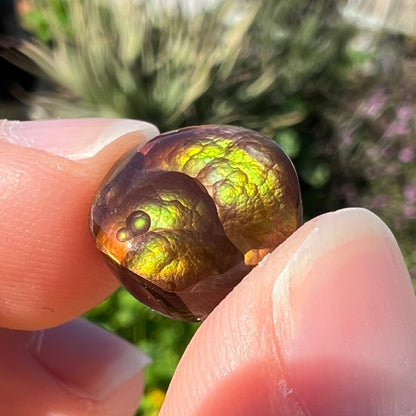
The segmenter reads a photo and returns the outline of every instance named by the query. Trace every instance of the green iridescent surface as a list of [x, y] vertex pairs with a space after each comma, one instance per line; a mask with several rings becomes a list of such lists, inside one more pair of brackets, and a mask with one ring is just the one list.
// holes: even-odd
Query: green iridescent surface
[[[250, 269], [283, 241], [301, 224], [301, 207], [299, 187], [296, 173], [289, 159], [273, 141], [255, 132], [230, 126], [200, 126], [175, 131], [160, 135], [120, 161], [109, 174], [98, 193], [91, 212], [91, 229], [98, 246], [111, 262], [114, 268], [120, 267], [119, 277], [132, 292], [142, 291], [143, 286], [162, 306], [160, 312], [178, 317], [202, 319]], [[164, 305], [166, 291], [180, 298], [188, 312], [170, 310], [170, 304]]]
[[[252, 132], [249, 137], [241, 132], [239, 136], [235, 137], [234, 127], [224, 127], [219, 131], [207, 131], [192, 138], [183, 139], [179, 137], [161, 136], [161, 141], [170, 141], [169, 150], [158, 149], [163, 155], [158, 163], [159, 169], [182, 172], [198, 180], [206, 189], [216, 204], [219, 217], [229, 238], [246, 257], [248, 263], [255, 264], [265, 255], [258, 254], [258, 250], [271, 251], [296, 229], [300, 221], [299, 209], [300, 200], [296, 174], [290, 161], [276, 144], [258, 133]], [[231, 138], [226, 138], [227, 130], [231, 131]], [[152, 154], [151, 150], [146, 154]]]

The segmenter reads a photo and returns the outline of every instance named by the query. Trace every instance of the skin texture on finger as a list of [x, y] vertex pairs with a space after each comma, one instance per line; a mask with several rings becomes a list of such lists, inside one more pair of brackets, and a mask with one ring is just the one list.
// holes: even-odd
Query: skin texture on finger
[[90, 323], [80, 319], [56, 328], [37, 332], [0, 329], [0, 355], [8, 358], [0, 360], [0, 411], [1, 415], [25, 416], [35, 414], [39, 416], [95, 416], [130, 416], [134, 414], [144, 387], [143, 367], [149, 362], [146, 357], [124, 341]]
[[205, 321], [188, 347], [171, 382], [160, 416], [195, 416], [226, 414], [230, 416], [283, 415], [331, 416], [336, 415], [396, 416], [411, 415], [416, 408], [416, 303], [409, 277], [399, 250], [389, 230], [377, 217], [363, 209], [348, 209], [322, 216], [306, 224], [248, 275]]
[[[2, 219], [0, 223], [0, 251], [2, 255], [0, 261], [0, 326], [19, 329], [35, 329], [51, 327], [73, 319], [103, 300], [117, 288], [118, 284], [96, 249], [89, 233], [88, 224], [90, 205], [96, 190], [101, 180], [116, 160], [128, 150], [145, 141], [145, 137], [139, 133], [132, 132], [109, 144], [89, 159], [71, 160], [39, 149], [19, 146], [0, 139], [0, 210]], [[84, 123], [73, 120], [62, 127], [54, 122], [48, 134], [62, 136], [69, 141], [74, 134], [81, 143], [83, 134], [91, 138], [91, 129], [86, 128]], [[106, 120], [95, 120], [93, 124], [105, 124]]]
[[280, 386], [285, 386], [283, 369], [277, 358], [280, 354], [276, 346], [270, 293], [276, 278], [290, 257], [307, 237], [313, 228], [316, 218], [303, 226], [253, 270], [227, 297], [211, 314], [199, 329], [184, 353], [172, 380], [160, 416], [197, 416], [218, 414], [237, 415], [271, 415], [270, 408], [279, 408], [282, 415], [295, 415], [299, 408], [296, 403], [288, 402], [278, 391]]

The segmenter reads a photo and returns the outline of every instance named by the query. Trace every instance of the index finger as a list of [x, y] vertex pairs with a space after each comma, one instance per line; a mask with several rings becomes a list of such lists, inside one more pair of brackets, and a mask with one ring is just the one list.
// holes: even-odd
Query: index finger
[[155, 127], [147, 123], [106, 119], [86, 119], [82, 120], [62, 120], [31, 122], [15, 124], [4, 121], [0, 123], [0, 235], [0, 283], [0, 326], [19, 329], [36, 329], [54, 326], [75, 318], [101, 301], [115, 290], [118, 284], [96, 250], [88, 230], [88, 222], [90, 206], [94, 194], [102, 178], [117, 159], [128, 150], [159, 133]]

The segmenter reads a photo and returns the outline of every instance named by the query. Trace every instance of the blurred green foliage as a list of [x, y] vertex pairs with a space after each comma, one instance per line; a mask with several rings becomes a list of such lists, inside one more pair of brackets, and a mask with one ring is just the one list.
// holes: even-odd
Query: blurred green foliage
[[[151, 121], [163, 131], [185, 125], [211, 123], [232, 123], [260, 129], [294, 123], [305, 117], [307, 105], [311, 98], [339, 84], [343, 66], [348, 60], [344, 47], [353, 32], [349, 26], [340, 22], [336, 0], [293, 0], [289, 2], [269, 0], [229, 2], [219, 1], [217, 5], [192, 14], [183, 7], [168, 7], [157, 1], [137, 0], [122, 0], [115, 2], [92, 0], [55, 1], [33, 0], [33, 11], [25, 19], [26, 25], [42, 41], [23, 45], [22, 50], [37, 63], [47, 77], [66, 91], [67, 95], [38, 95], [38, 103], [42, 109], [40, 116], [94, 115], [132, 117]], [[68, 95], [75, 101], [71, 106], [68, 102]]]
[[[416, 92], [413, 72], [406, 70], [415, 60], [403, 36], [359, 30], [342, 19], [338, 0], [269, 0], [228, 2], [220, 0], [217, 5], [194, 12], [184, 6], [168, 7], [157, 1], [140, 0], [98, 1], [32, 0], [32, 10], [24, 18], [25, 25], [35, 36], [33, 42], [23, 42], [21, 50], [37, 64], [54, 89], [37, 93], [32, 104], [31, 118], [105, 116], [143, 119], [154, 123], [163, 131], [187, 125], [213, 123], [235, 124], [259, 130], [275, 139], [292, 158], [300, 177], [306, 220], [329, 210], [354, 205], [364, 206], [376, 212], [394, 230], [412, 273], [416, 277], [416, 175], [415, 112]], [[87, 317], [139, 346], [155, 360], [147, 372], [147, 389], [139, 414], [156, 415], [176, 364], [198, 325], [171, 321], [148, 310], [121, 289], [102, 304], [88, 313]]]
[[[42, 42], [48, 42], [53, 41], [53, 32], [59, 29], [62, 32], [69, 37], [71, 37], [75, 28], [71, 25], [67, 2], [59, 0], [50, 0], [48, 3], [48, 10], [45, 14], [45, 9], [39, 8], [35, 3], [32, 8], [24, 15], [24, 24], [36, 38]], [[52, 15], [52, 19], [48, 17]]]

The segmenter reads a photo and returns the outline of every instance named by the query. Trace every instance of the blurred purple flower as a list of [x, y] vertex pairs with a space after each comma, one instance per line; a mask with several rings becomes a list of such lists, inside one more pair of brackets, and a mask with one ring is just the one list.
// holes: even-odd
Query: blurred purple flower
[[406, 203], [403, 208], [402, 210], [403, 214], [406, 219], [412, 219], [416, 218], [416, 207], [414, 204], [410, 203]]
[[415, 151], [413, 147], [409, 146], [408, 146], [404, 148], [399, 152], [399, 160], [404, 163], [408, 163], [412, 161], [415, 157]]
[[341, 134], [341, 144], [346, 146], [350, 146], [354, 143], [355, 139], [355, 138], [350, 130], [343, 130]]
[[410, 202], [416, 202], [416, 185], [407, 185], [409, 186], [405, 186], [404, 191], [405, 198]]
[[404, 105], [404, 106], [399, 107], [397, 111], [397, 116], [398, 120], [402, 120], [403, 121], [408, 122], [412, 119], [413, 113], [413, 111], [411, 107], [409, 106]]
[[379, 88], [372, 92], [372, 93], [367, 101], [363, 103], [364, 115], [375, 118], [379, 116], [382, 112], [386, 103], [387, 99], [386, 93], [383, 88]]
[[388, 200], [387, 195], [383, 194], [377, 194], [372, 200], [370, 206], [371, 209], [378, 210], [384, 208], [386, 205]]
[[395, 119], [386, 133], [387, 137], [402, 136], [410, 133], [410, 123], [413, 117], [413, 112], [412, 107], [405, 105], [399, 107], [396, 111], [396, 117]]

